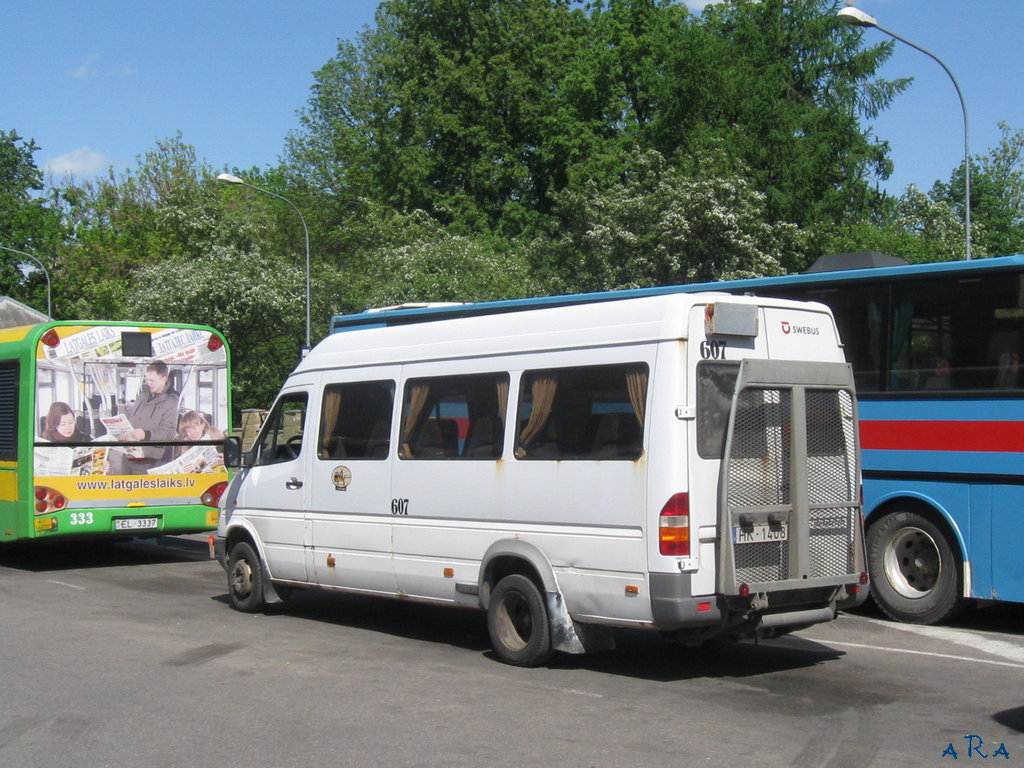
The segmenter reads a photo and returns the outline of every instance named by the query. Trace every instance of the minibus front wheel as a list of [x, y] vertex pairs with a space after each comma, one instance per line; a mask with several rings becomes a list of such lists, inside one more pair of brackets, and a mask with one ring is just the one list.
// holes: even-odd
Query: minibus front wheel
[[260, 611], [263, 606], [263, 574], [261, 562], [253, 547], [247, 541], [238, 541], [231, 548], [229, 552], [227, 574], [229, 594], [232, 607], [239, 611], [251, 613]]
[[488, 629], [494, 651], [503, 662], [517, 666], [530, 667], [542, 665], [550, 659], [553, 653], [549, 618], [543, 595], [533, 581], [521, 574], [510, 574], [500, 580], [491, 595], [488, 610]]

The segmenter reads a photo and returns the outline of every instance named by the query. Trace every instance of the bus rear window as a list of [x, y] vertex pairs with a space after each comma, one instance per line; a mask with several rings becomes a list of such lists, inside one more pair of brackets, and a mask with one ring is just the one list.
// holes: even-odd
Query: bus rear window
[[697, 417], [696, 421], [698, 454], [704, 459], [722, 459], [726, 434], [732, 401], [739, 369], [739, 363], [705, 361], [698, 364], [696, 376]]

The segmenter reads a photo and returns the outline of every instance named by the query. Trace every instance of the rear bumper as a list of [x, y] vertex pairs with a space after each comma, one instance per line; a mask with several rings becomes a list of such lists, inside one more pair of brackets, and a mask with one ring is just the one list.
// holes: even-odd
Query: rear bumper
[[801, 589], [783, 590], [767, 593], [767, 605], [755, 607], [752, 597], [711, 595], [695, 597], [691, 595], [689, 574], [664, 574], [652, 573], [650, 577], [652, 613], [656, 629], [667, 632], [685, 632], [693, 630], [704, 633], [716, 632], [747, 634], [765, 630], [792, 629], [833, 620], [839, 607], [850, 607], [863, 601], [866, 596], [866, 590], [854, 597], [849, 596], [844, 585], [837, 584]]

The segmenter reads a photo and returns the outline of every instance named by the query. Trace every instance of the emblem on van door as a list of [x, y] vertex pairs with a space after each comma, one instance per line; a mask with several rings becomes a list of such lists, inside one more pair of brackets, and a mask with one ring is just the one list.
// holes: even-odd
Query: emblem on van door
[[337, 466], [332, 472], [332, 480], [336, 490], [345, 491], [351, 481], [352, 475], [351, 471], [346, 466]]

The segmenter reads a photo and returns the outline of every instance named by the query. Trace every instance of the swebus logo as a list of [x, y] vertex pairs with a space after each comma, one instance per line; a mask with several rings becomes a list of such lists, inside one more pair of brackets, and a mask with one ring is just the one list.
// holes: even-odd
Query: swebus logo
[[800, 335], [819, 335], [820, 331], [817, 327], [801, 325], [793, 325], [788, 321], [781, 321], [782, 332], [787, 335], [791, 334]]

